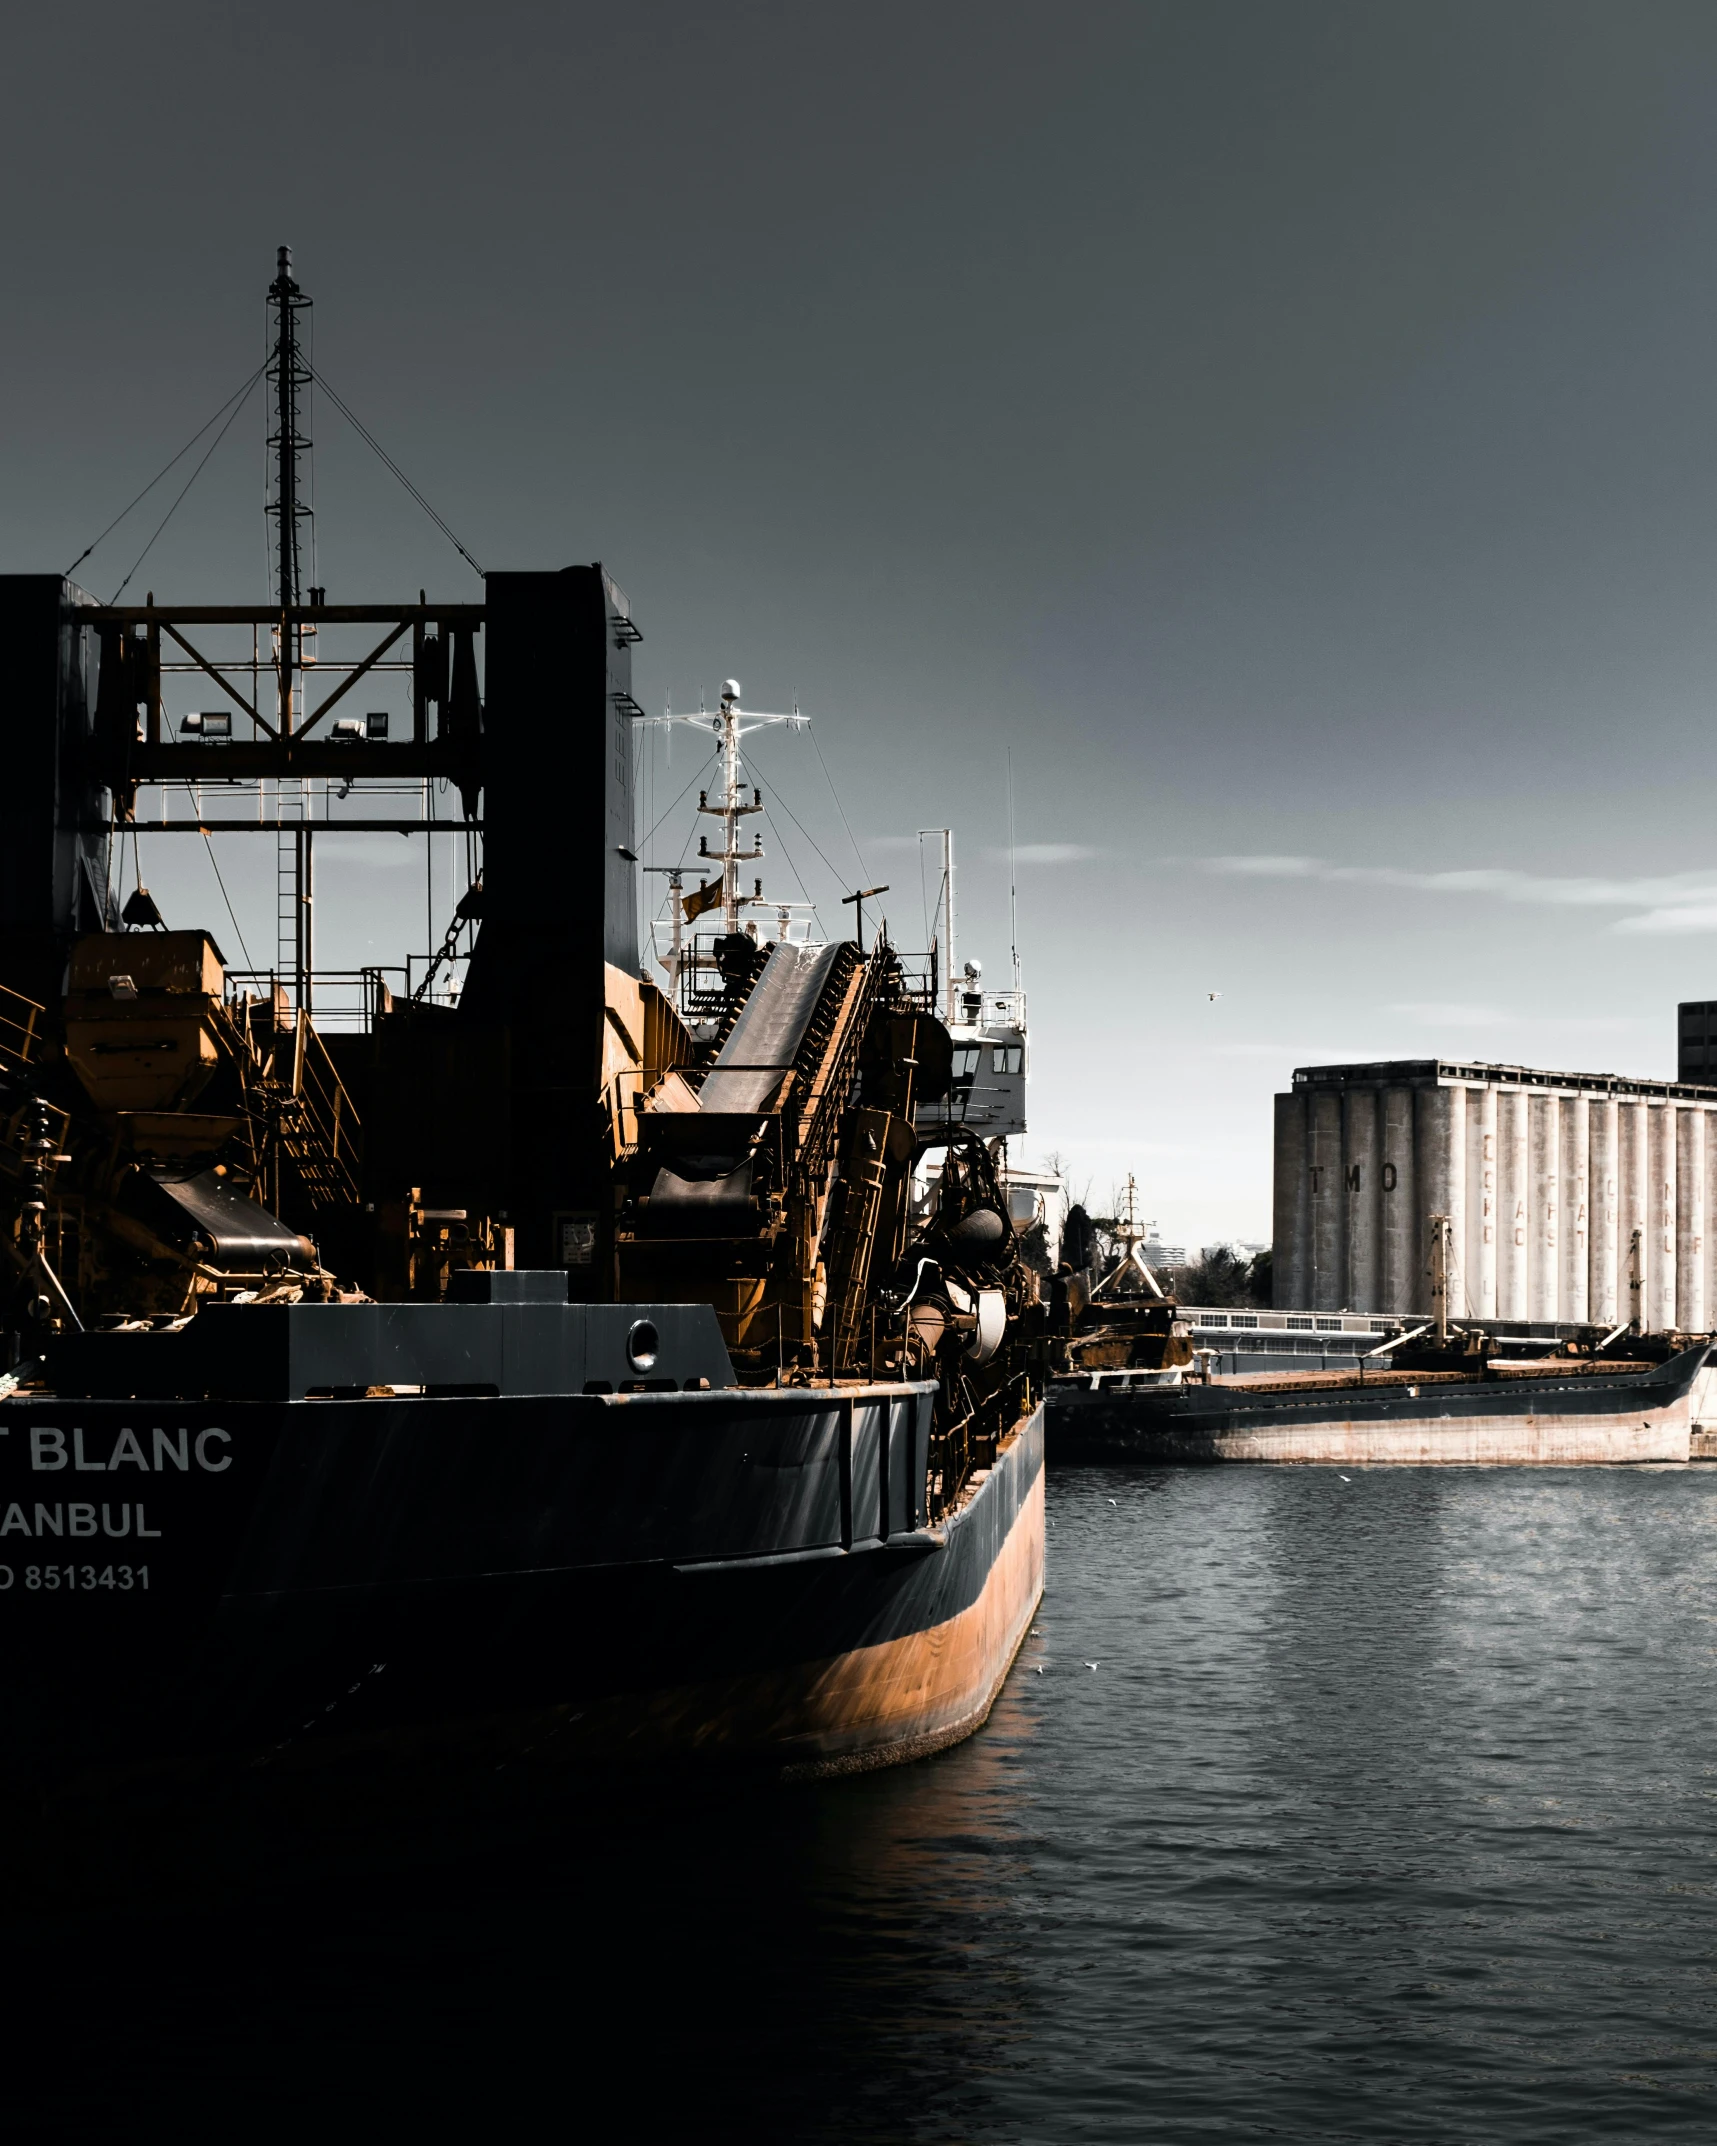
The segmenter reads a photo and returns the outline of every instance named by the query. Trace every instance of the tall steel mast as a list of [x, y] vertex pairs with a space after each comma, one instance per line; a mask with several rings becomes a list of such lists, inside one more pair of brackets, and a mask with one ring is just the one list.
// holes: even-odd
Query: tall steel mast
[[275, 496], [267, 511], [277, 519], [277, 598], [281, 614], [280, 667], [280, 705], [283, 737], [292, 731], [294, 677], [298, 667], [299, 626], [296, 614], [301, 601], [299, 523], [310, 511], [299, 501], [299, 458], [312, 444], [299, 434], [299, 391], [310, 379], [299, 349], [297, 315], [312, 305], [291, 275], [291, 250], [283, 245], [278, 249], [277, 276], [268, 293], [275, 315], [275, 344], [268, 371], [274, 387], [276, 426], [268, 443], [276, 455]]
[[796, 709], [788, 714], [764, 714], [742, 709], [740, 682], [729, 678], [723, 686], [719, 711], [643, 719], [657, 725], [685, 724], [714, 734], [720, 755], [721, 787], [718, 802], [710, 803], [708, 792], [700, 792], [698, 811], [723, 821], [722, 849], [710, 853], [706, 838], [700, 842], [697, 864], [719, 861], [721, 868], [721, 900], [724, 930], [729, 936], [741, 930], [743, 911], [775, 909], [780, 913], [783, 937], [789, 912], [810, 904], [766, 901], [759, 879], [749, 897], [741, 891], [738, 863], [760, 861], [765, 853], [757, 834], [748, 850], [739, 849], [741, 820], [764, 809], [761, 790], [743, 781], [742, 739], [756, 729], [784, 724], [793, 729], [806, 729], [810, 721]]
[[952, 828], [918, 830], [919, 841], [930, 835], [938, 837], [941, 843], [942, 871], [938, 897], [940, 916], [938, 933], [941, 975], [939, 980], [944, 1020], [951, 1026], [959, 1019], [958, 992], [954, 963], [954, 857]]
[[[284, 742], [293, 736], [295, 684], [302, 667], [299, 523], [312, 511], [300, 499], [299, 459], [312, 446], [299, 430], [299, 391], [311, 380], [299, 347], [298, 315], [312, 304], [291, 275], [291, 249], [283, 245], [278, 249], [276, 278], [267, 293], [276, 318], [274, 347], [268, 370], [275, 396], [275, 430], [268, 443], [275, 452], [275, 496], [268, 509], [277, 519], [278, 680], [280, 737]], [[291, 831], [291, 944], [297, 1013], [308, 1012], [312, 986], [313, 954], [311, 833], [306, 825]], [[285, 835], [281, 834], [277, 889], [286, 878]], [[285, 819], [285, 796], [279, 799], [279, 817]], [[284, 950], [277, 941], [277, 958], [284, 960]]]

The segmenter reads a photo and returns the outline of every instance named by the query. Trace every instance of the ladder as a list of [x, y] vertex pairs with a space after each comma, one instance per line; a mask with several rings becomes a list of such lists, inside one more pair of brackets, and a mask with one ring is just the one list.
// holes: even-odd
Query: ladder
[[292, 783], [281, 781], [277, 787], [277, 860], [276, 883], [277, 944], [276, 977], [288, 984], [295, 1013], [300, 1003], [303, 956], [302, 823], [306, 815], [305, 785], [302, 778]]
[[312, 1010], [314, 949], [313, 862], [314, 778], [300, 778], [292, 783], [280, 782], [277, 793], [277, 859], [276, 880], [277, 958], [275, 974], [283, 982], [289, 981], [292, 1010]]
[[215, 1017], [229, 1049], [239, 1063], [257, 1114], [273, 1128], [276, 1150], [275, 1197], [279, 1196], [278, 1159], [283, 1156], [315, 1210], [352, 1204], [359, 1198], [362, 1180], [362, 1126], [352, 1101], [306, 1011], [297, 1008], [288, 1017], [291, 1026], [283, 1026], [277, 1012], [270, 1021], [266, 1051], [259, 1043], [248, 1001], [237, 1019], [232, 1006], [223, 1004]]

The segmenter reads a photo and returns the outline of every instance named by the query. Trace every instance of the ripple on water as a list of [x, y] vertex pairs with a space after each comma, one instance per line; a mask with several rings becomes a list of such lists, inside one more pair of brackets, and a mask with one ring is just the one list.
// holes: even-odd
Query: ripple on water
[[13, 2007], [15, 2124], [99, 2131], [154, 2107], [249, 2138], [427, 2122], [601, 2136], [674, 2126], [743, 2139], [1554, 2141], [1708, 2136], [1717, 2117], [1717, 1969], [1713, 1965], [1717, 1471], [1085, 1470], [1051, 1476], [1050, 1596], [987, 1731], [919, 1767], [792, 1790], [718, 1791], [579, 1813], [434, 1865], [308, 1879], [233, 1903], [34, 1923], [23, 1935], [32, 1977]]

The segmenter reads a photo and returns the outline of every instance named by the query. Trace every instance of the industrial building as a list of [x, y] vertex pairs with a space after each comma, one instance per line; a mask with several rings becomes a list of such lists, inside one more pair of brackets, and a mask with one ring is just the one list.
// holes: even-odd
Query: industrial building
[[1428, 1314], [1434, 1216], [1448, 1217], [1448, 1309], [1451, 1317], [1613, 1326], [1636, 1317], [1647, 1331], [1707, 1331], [1717, 1319], [1717, 1086], [1435, 1060], [1302, 1068], [1275, 1101], [1273, 1264], [1275, 1302], [1313, 1312]]
[[1677, 1037], [1677, 1079], [1682, 1083], [1717, 1084], [1717, 1001], [1682, 1002], [1678, 1008]]

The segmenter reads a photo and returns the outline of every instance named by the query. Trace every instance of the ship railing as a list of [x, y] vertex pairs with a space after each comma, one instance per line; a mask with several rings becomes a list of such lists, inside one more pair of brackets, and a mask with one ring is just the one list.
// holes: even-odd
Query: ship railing
[[1262, 1332], [1330, 1333], [1382, 1337], [1399, 1331], [1406, 1322], [1401, 1314], [1327, 1314], [1284, 1310], [1225, 1307], [1202, 1307], [1177, 1304], [1175, 1316], [1199, 1329], [1224, 1328]]
[[901, 994], [910, 1010], [931, 1015], [939, 1011], [937, 957], [933, 948], [929, 953], [905, 953], [895, 950]]
[[325, 1045], [307, 1015], [301, 1011], [294, 1027], [293, 1095], [300, 1109], [282, 1121], [283, 1145], [309, 1190], [314, 1206], [357, 1200], [362, 1180], [362, 1125]]
[[[681, 1012], [689, 1018], [704, 1017], [720, 1012], [729, 1000], [715, 951], [716, 935], [698, 933], [684, 940], [679, 973], [679, 997]], [[891, 948], [897, 965], [898, 989], [908, 1010], [935, 1014], [941, 1011], [936, 953], [905, 953]]]
[[956, 993], [956, 1024], [971, 1027], [1024, 1029], [1026, 1025], [1026, 994], [1022, 991], [962, 991]]
[[677, 981], [680, 1011], [687, 1020], [708, 1018], [719, 1014], [728, 1002], [727, 988], [716, 957], [714, 935], [698, 932], [683, 943]]
[[23, 1073], [32, 1064], [41, 1045], [45, 1010], [41, 1005], [8, 987], [0, 986], [0, 1068], [15, 1075]]
[[360, 1118], [320, 1035], [306, 1011], [292, 1009], [278, 984], [266, 997], [242, 991], [225, 1003], [229, 1046], [237, 1050], [259, 1081], [261, 1110], [271, 1125], [274, 1154], [288, 1160], [314, 1207], [346, 1204], [359, 1198], [362, 1178], [362, 1128]]
[[1024, 1419], [1043, 1392], [1028, 1368], [1022, 1368], [1009, 1375], [994, 1393], [974, 1403], [962, 1380], [959, 1390], [966, 1404], [960, 1413], [951, 1415], [931, 1437], [928, 1460], [931, 1520], [939, 1520], [953, 1507], [974, 1470], [993, 1466], [1001, 1442], [1014, 1425]]
[[[1026, 997], [1024, 990], [987, 991], [956, 989], [952, 1024], [959, 1026], [1024, 1030], [1027, 1022]], [[937, 957], [933, 949], [928, 955], [898, 954], [905, 995], [914, 1010], [947, 1016], [938, 981]]]
[[[379, 1015], [393, 1010], [396, 999], [409, 995], [412, 975], [410, 967], [374, 965], [356, 969], [312, 971], [306, 998], [316, 1028], [327, 1033], [371, 1032]], [[228, 970], [226, 982], [229, 1002], [248, 998], [283, 1009], [287, 1023], [295, 1012], [295, 979], [292, 973], [275, 970]]]

